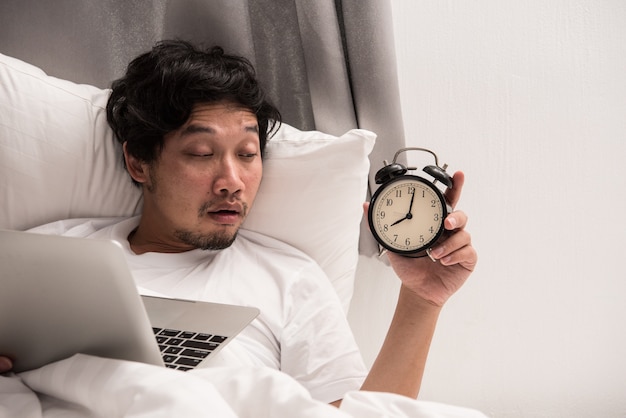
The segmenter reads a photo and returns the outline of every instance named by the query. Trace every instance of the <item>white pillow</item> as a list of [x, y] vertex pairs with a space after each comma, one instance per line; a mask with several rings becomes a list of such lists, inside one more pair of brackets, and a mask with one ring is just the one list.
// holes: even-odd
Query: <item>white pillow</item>
[[[38, 68], [16, 59], [0, 54], [0, 197], [0, 228], [22, 230], [60, 219], [132, 215], [141, 212], [141, 191], [133, 186], [123, 166], [121, 152], [106, 121], [105, 107], [109, 91], [48, 76]], [[351, 297], [358, 254], [358, 240], [362, 213], [361, 204], [365, 200], [369, 167], [368, 156], [374, 145], [375, 134], [362, 130], [351, 130], [339, 138], [319, 132], [303, 132], [284, 124], [268, 145], [261, 188], [244, 228], [271, 236], [297, 247], [315, 259], [330, 278], [346, 308]]]
[[254, 204], [243, 227], [284, 241], [301, 250], [316, 260], [329, 277], [346, 309], [352, 296], [354, 277], [358, 260], [358, 246], [361, 220], [363, 213], [362, 204], [366, 198], [367, 180], [370, 166], [368, 156], [373, 147], [376, 135], [366, 130], [352, 130], [339, 137], [315, 131], [304, 132], [284, 124], [268, 144], [262, 183]]

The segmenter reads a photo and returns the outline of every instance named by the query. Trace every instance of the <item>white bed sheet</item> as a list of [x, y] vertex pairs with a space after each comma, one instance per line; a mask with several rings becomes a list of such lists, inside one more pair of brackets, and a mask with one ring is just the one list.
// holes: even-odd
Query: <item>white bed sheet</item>
[[305, 389], [285, 374], [267, 368], [208, 368], [186, 373], [144, 364], [100, 358], [78, 354], [68, 359], [29, 372], [0, 376], [0, 417], [62, 417], [66, 418], [83, 417], [245, 417], [263, 418], [300, 417], [363, 417], [485, 417], [482, 413], [470, 409], [429, 402], [419, 401], [393, 394], [356, 391], [347, 394], [340, 409], [313, 400]]

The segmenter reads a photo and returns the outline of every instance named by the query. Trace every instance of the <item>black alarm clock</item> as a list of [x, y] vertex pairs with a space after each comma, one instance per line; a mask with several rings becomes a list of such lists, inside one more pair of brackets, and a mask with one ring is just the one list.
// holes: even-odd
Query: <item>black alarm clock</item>
[[[435, 184], [439, 182], [449, 188], [453, 186], [452, 178], [446, 171], [447, 165], [440, 167], [435, 153], [425, 148], [408, 147], [397, 151], [391, 164], [384, 162], [385, 166], [376, 173], [375, 182], [381, 185], [372, 196], [368, 213], [369, 226], [374, 237], [381, 246], [389, 251], [411, 257], [421, 257], [429, 254], [430, 249], [444, 233], [444, 221], [451, 209], [442, 192]], [[407, 151], [420, 151], [432, 154], [435, 160], [435, 165], [424, 166], [423, 171], [433, 178], [432, 181], [425, 178], [407, 173], [418, 168], [405, 166], [396, 162], [399, 155]]]

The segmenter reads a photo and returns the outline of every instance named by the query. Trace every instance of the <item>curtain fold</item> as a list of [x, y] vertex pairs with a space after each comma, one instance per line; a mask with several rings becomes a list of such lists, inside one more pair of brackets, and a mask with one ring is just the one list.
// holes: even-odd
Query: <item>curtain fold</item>
[[[378, 140], [371, 157], [371, 185], [375, 173], [405, 142], [399, 97], [390, 0], [58, 0], [47, 2], [36, 0], [1, 0], [0, 5], [0, 52], [27, 61], [44, 69], [48, 74], [78, 82], [104, 87], [123, 73], [127, 64], [134, 56], [148, 49], [159, 39], [180, 38], [207, 45], [219, 44], [228, 51], [246, 56], [255, 64], [260, 79], [283, 114], [285, 122], [304, 130], [318, 130], [338, 135], [353, 127], [367, 129], [378, 133]], [[378, 251], [369, 233], [362, 233], [361, 252], [370, 255]]]

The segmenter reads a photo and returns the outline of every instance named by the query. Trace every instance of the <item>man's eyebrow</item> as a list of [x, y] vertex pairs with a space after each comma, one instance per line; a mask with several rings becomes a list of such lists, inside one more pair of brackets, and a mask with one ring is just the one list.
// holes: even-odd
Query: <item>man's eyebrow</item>
[[204, 133], [215, 134], [215, 130], [212, 128], [207, 126], [194, 124], [189, 124], [191, 125], [186, 126], [182, 132], [181, 134], [184, 136], [191, 135], [197, 133]]
[[[202, 133], [215, 134], [216, 132], [212, 127], [203, 125], [191, 124], [184, 128], [181, 134], [184, 136], [190, 135], [198, 133]], [[259, 129], [258, 124], [252, 124], [250, 125], [245, 125], [243, 128], [244, 131], [248, 132], [257, 133], [258, 135]]]

